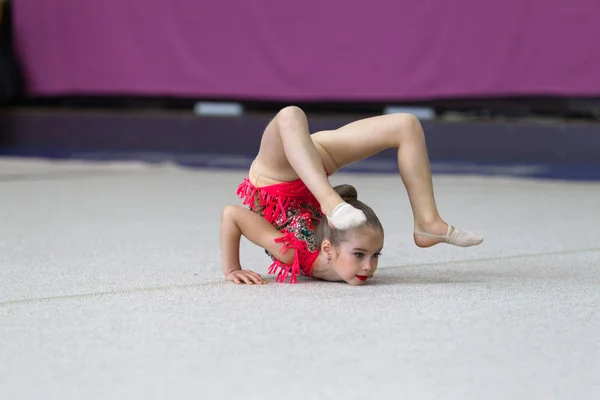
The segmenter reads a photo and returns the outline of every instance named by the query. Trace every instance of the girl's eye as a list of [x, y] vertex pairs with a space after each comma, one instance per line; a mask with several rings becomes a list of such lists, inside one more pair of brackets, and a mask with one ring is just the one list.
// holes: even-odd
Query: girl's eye
[[379, 253], [375, 253], [374, 256], [374, 258], [378, 258], [383, 254]]
[[354, 253], [354, 255], [358, 258], [363, 258], [364, 254], [362, 253]]

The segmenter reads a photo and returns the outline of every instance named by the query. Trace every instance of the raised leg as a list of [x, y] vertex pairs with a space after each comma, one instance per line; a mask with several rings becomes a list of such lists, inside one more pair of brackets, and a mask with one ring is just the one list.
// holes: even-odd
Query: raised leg
[[[338, 168], [361, 160], [387, 149], [397, 149], [397, 161], [400, 174], [408, 194], [414, 218], [414, 240], [418, 247], [428, 247], [446, 241], [463, 246], [469, 246], [481, 243], [483, 239], [467, 231], [459, 231], [442, 220], [436, 205], [430, 166], [424, 133], [419, 120], [412, 115], [400, 113], [364, 119], [354, 122], [336, 130], [315, 133], [312, 137], [313, 141], [324, 148]], [[461, 234], [460, 241], [454, 236]], [[448, 238], [454, 234], [453, 240]]]
[[290, 181], [299, 178], [303, 181], [319, 202], [323, 211], [328, 217], [331, 224], [342, 230], [363, 224], [366, 218], [362, 212], [346, 204], [332, 187], [325, 172], [322, 157], [311, 139], [307, 120], [303, 111], [297, 107], [290, 106], [282, 109], [267, 127], [263, 135], [259, 152], [252, 166], [251, 173], [255, 178], [264, 177], [271, 181]]

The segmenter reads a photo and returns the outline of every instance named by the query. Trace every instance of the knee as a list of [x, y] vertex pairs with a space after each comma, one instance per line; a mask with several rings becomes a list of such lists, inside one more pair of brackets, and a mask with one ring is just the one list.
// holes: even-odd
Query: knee
[[306, 119], [306, 116], [304, 112], [300, 107], [294, 106], [287, 106], [279, 111], [277, 115], [277, 119], [279, 123], [283, 122], [284, 123], [290, 121], [301, 119]]
[[224, 221], [230, 221], [235, 220], [235, 215], [240, 207], [241, 206], [227, 205], [222, 209], [221, 220]]
[[397, 129], [398, 134], [404, 138], [410, 137], [413, 138], [420, 138], [424, 136], [423, 131], [421, 123], [418, 117], [412, 114], [406, 113], [400, 113], [394, 114], [395, 120], [395, 125]]
[[403, 128], [410, 130], [414, 130], [416, 128], [420, 128], [421, 124], [419, 118], [412, 114], [408, 113], [397, 113], [396, 116], [398, 124]]
[[282, 109], [279, 111], [279, 115], [285, 115], [283, 116], [292, 115], [304, 115], [304, 112], [300, 107], [291, 105], [292, 106], [287, 106]]

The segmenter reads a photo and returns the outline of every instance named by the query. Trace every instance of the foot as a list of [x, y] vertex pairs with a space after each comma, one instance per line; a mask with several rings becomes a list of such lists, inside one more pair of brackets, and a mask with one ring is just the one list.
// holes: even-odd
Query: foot
[[422, 230], [415, 230], [414, 234], [415, 244], [420, 247], [425, 248], [441, 243], [445, 243], [455, 245], [461, 247], [469, 247], [478, 245], [483, 242], [483, 237], [473, 232], [456, 228], [451, 225], [447, 225], [446, 231], [445, 235], [440, 233], [440, 228], [434, 229], [431, 234]]
[[366, 222], [366, 217], [364, 213], [360, 210], [345, 202], [338, 205], [333, 211], [331, 217], [328, 217], [329, 223], [334, 227], [341, 230], [345, 230], [354, 228], [358, 227], [362, 225]]

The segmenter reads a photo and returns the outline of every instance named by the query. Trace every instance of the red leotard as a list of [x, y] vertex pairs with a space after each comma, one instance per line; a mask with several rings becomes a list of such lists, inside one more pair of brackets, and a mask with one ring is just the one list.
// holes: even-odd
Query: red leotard
[[285, 236], [275, 240], [282, 244], [282, 254], [289, 249], [294, 249], [294, 259], [291, 264], [284, 264], [267, 252], [273, 261], [269, 269], [269, 274], [277, 274], [276, 282], [285, 282], [290, 275], [290, 283], [297, 283], [297, 275], [306, 276], [312, 276], [312, 267], [319, 253], [319, 245], [316, 241], [314, 233], [317, 224], [325, 217], [321, 210], [320, 205], [314, 196], [300, 179], [291, 182], [287, 182], [256, 188], [249, 179], [245, 178], [238, 188], [237, 194], [250, 209], [263, 217]]

